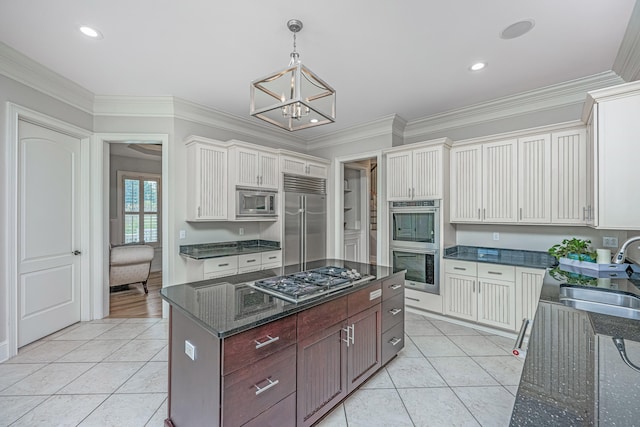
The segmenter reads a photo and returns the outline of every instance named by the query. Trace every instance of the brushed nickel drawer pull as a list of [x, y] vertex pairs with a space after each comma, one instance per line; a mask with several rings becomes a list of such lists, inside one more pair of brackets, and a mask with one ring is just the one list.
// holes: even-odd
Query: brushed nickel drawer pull
[[218, 267], [222, 267], [227, 266], [230, 264], [228, 263], [224, 263], [222, 264], [218, 264]]
[[401, 338], [395, 337], [388, 342], [393, 346], [394, 346], [401, 342], [402, 340]]
[[254, 386], [257, 390], [256, 389], [255, 395], [258, 395], [269, 389], [273, 387], [279, 383], [279, 380], [277, 380], [273, 381], [269, 378], [264, 379], [270, 383], [264, 387], [260, 388], [257, 384], [254, 384]]
[[500, 275], [504, 274], [502, 272], [488, 271], [488, 274]]
[[268, 340], [263, 342], [257, 341], [259, 340], [254, 340], [254, 341], [256, 344], [255, 348], [258, 349], [270, 344], [274, 342], [279, 340], [279, 336], [273, 337], [272, 337], [269, 335], [267, 335]]
[[250, 259], [245, 262], [249, 263], [256, 262], [256, 259]]
[[399, 289], [403, 286], [400, 284], [394, 284], [390, 286], [390, 289], [395, 290]]
[[403, 309], [397, 308], [393, 308], [395, 309], [389, 310], [389, 313], [394, 316], [403, 311], [401, 310]]
[[268, 259], [275, 259], [278, 257], [276, 256], [272, 256], [268, 257]]
[[453, 267], [454, 270], [457, 270], [466, 271], [466, 268], [460, 267]]
[[406, 296], [405, 299], [411, 300], [419, 302], [421, 300], [416, 298]]

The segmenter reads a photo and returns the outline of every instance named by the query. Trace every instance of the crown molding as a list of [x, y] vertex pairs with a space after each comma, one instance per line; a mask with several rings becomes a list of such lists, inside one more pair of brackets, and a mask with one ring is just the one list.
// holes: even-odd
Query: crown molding
[[174, 117], [174, 98], [170, 96], [144, 97], [136, 96], [96, 95], [94, 98], [93, 112], [95, 116], [100, 116], [139, 117]]
[[627, 82], [640, 79], [640, 3], [636, 3], [633, 10], [622, 41], [613, 65], [613, 70]]
[[354, 126], [344, 130], [337, 131], [307, 140], [307, 148], [319, 149], [351, 143], [381, 136], [390, 136], [392, 141], [393, 136], [403, 137], [406, 120], [396, 114], [392, 114], [367, 123]]
[[92, 112], [94, 97], [93, 93], [74, 82], [60, 75], [12, 48], [4, 43], [0, 42], [0, 74], [25, 85], [72, 106], [84, 112], [91, 114]]
[[587, 91], [620, 84], [624, 81], [612, 71], [608, 71], [583, 78], [541, 88], [507, 97], [499, 98], [491, 101], [454, 110], [408, 122], [404, 135], [405, 138], [416, 138], [433, 133], [484, 122], [489, 122], [497, 120], [575, 104], [582, 105], [585, 100]]

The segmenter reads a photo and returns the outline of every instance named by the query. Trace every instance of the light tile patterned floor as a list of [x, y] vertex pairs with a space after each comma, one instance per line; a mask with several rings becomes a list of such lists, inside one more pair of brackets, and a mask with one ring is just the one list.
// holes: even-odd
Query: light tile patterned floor
[[[162, 427], [167, 413], [167, 345], [168, 325], [166, 319], [105, 319], [96, 321], [79, 323], [21, 349], [19, 355], [0, 365], [0, 426], [101, 426]], [[335, 426], [507, 426], [523, 363], [509, 355], [513, 340], [442, 321], [429, 319], [412, 313], [406, 313], [406, 346], [399, 356], [372, 378], [320, 423], [322, 427]]]

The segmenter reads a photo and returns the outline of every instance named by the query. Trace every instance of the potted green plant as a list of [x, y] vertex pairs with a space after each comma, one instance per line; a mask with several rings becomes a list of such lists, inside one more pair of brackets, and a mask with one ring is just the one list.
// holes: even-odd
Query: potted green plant
[[564, 258], [587, 262], [596, 262], [596, 251], [591, 248], [591, 241], [582, 239], [573, 238], [571, 239], [564, 239], [561, 244], [557, 244], [551, 247], [548, 251], [549, 254], [557, 259]]

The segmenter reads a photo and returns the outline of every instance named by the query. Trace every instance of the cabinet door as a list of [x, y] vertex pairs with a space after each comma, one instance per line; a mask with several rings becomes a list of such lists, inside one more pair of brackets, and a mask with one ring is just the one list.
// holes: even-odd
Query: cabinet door
[[330, 410], [347, 395], [347, 347], [345, 342], [346, 336], [342, 329], [346, 327], [345, 322], [341, 322], [303, 339], [298, 341], [297, 372], [297, 426], [310, 426]]
[[445, 274], [445, 285], [444, 294], [445, 306], [444, 310], [446, 315], [473, 321], [477, 320], [476, 277], [452, 274]]
[[281, 168], [282, 172], [286, 173], [290, 173], [300, 175], [305, 175], [307, 170], [306, 166], [306, 162], [302, 159], [298, 159], [298, 158], [281, 155]]
[[189, 146], [188, 153], [188, 179], [187, 196], [189, 209], [187, 219], [193, 221], [223, 220], [227, 219], [227, 152], [226, 148], [212, 146], [204, 144], [194, 144]]
[[380, 303], [348, 319], [348, 325], [351, 329], [351, 342], [348, 347], [347, 365], [348, 385], [348, 392], [352, 391], [372, 375], [381, 365], [381, 345], [380, 341], [381, 333], [381, 308]]
[[594, 105], [592, 113], [588, 120], [586, 142], [587, 140], [586, 157], [586, 194], [585, 203], [586, 207], [584, 215], [586, 219], [586, 224], [594, 227], [598, 225], [598, 212], [596, 208], [597, 204], [597, 197], [596, 190], [597, 186], [596, 161], [596, 146], [595, 135], [597, 135], [597, 124], [594, 119], [594, 114], [597, 114], [598, 105]]
[[473, 146], [453, 147], [451, 150], [450, 165], [450, 202], [451, 222], [481, 222], [482, 194], [482, 150], [480, 145]]
[[564, 132], [554, 133], [552, 137], [552, 169], [551, 174], [552, 184], [551, 195], [552, 223], [577, 225], [587, 223], [587, 186], [589, 181], [587, 175], [587, 145], [586, 134], [584, 130], [573, 130]]
[[279, 176], [278, 159], [277, 155], [268, 153], [260, 153], [259, 157], [260, 175], [260, 186], [264, 188], [278, 189], [279, 184], [278, 180]]
[[360, 241], [359, 237], [344, 237], [344, 259], [350, 261], [360, 262]]
[[326, 164], [310, 161], [308, 161], [306, 166], [307, 174], [314, 177], [323, 178], [327, 178], [328, 174], [328, 167]]
[[528, 223], [551, 223], [551, 201], [550, 197], [551, 189], [551, 138], [550, 134], [546, 134], [518, 139], [518, 221]]
[[395, 153], [387, 153], [387, 199], [390, 201], [396, 201], [411, 200], [413, 192], [412, 173], [412, 160], [411, 151]]
[[533, 320], [536, 312], [542, 287], [543, 279], [545, 274], [545, 270], [520, 267], [516, 267], [515, 271], [516, 275], [515, 281], [516, 285], [516, 323], [520, 322], [525, 319]]
[[413, 151], [413, 188], [415, 189], [414, 200], [438, 199], [442, 199], [442, 147], [433, 148], [417, 149]]
[[516, 330], [515, 310], [515, 282], [498, 280], [483, 279], [479, 279], [477, 296], [478, 302], [478, 322], [483, 324], [511, 330]]
[[483, 192], [483, 207], [482, 218], [484, 222], [505, 223], [516, 222], [517, 194], [517, 140], [509, 140], [492, 143], [483, 144], [483, 168], [482, 188]]
[[233, 165], [237, 177], [236, 182], [237, 185], [253, 187], [259, 186], [259, 180], [260, 176], [259, 167], [259, 154], [257, 151], [249, 150], [242, 148], [236, 148], [236, 164]]

